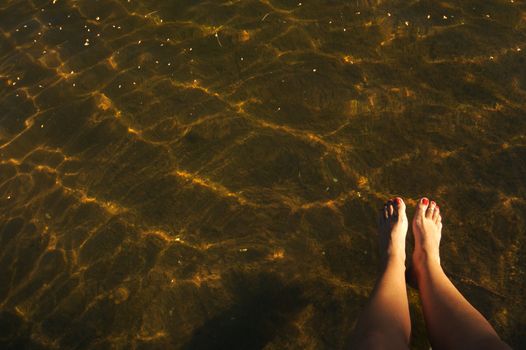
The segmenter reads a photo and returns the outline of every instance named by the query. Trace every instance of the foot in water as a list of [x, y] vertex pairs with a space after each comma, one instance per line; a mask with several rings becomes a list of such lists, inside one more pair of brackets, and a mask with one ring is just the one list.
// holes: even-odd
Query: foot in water
[[430, 202], [429, 199], [424, 197], [419, 202], [413, 219], [412, 226], [415, 244], [412, 260], [412, 266], [417, 278], [425, 264], [440, 264], [439, 247], [441, 237], [442, 223], [442, 219], [438, 205], [433, 201]]
[[387, 201], [380, 213], [379, 224], [379, 240], [381, 257], [384, 264], [386, 264], [390, 261], [395, 260], [399, 262], [405, 262], [405, 243], [408, 227], [408, 222], [406, 212], [406, 205], [400, 197]]

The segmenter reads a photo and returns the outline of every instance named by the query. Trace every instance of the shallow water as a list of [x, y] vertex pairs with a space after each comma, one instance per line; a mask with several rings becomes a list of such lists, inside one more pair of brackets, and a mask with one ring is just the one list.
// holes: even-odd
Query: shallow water
[[[526, 4], [522, 1], [314, 1], [258, 0], [225, 1], [5, 0], [0, 3], [0, 339], [2, 348], [116, 348], [341, 349], [375, 281], [378, 264], [376, 245], [376, 210], [386, 198], [401, 194], [412, 209], [419, 196], [426, 195], [438, 202], [445, 218], [441, 252], [444, 268], [464, 295], [487, 317], [505, 341], [517, 348], [526, 347], [526, 197], [526, 64]], [[428, 348], [417, 292], [410, 290], [414, 348]]]

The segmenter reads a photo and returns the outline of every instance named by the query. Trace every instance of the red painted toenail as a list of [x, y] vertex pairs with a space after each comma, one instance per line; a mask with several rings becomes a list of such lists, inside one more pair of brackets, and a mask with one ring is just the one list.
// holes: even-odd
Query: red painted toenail
[[432, 206], [433, 205], [435, 205], [437, 204], [433, 201], [431, 201]]
[[428, 205], [429, 201], [427, 198], [423, 198], [422, 200], [422, 204], [427, 205]]
[[396, 198], [396, 202], [399, 204], [403, 203], [402, 202], [402, 199], [400, 198]]

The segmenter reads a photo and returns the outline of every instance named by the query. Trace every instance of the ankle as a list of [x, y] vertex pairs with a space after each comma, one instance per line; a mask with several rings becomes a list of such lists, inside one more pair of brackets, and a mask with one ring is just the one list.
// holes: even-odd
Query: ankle
[[430, 254], [424, 251], [413, 254], [413, 258], [412, 261], [415, 271], [419, 277], [423, 274], [427, 273], [432, 270], [437, 268], [441, 269], [440, 258], [438, 254]]
[[406, 257], [405, 253], [390, 253], [383, 259], [383, 263], [385, 268], [390, 267], [400, 267], [404, 269], [405, 271], [405, 265]]

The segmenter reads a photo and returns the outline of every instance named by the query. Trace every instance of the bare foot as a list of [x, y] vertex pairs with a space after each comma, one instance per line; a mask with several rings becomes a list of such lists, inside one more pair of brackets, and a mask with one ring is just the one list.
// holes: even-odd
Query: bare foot
[[413, 219], [412, 225], [415, 242], [415, 246], [412, 259], [412, 263], [416, 273], [418, 274], [423, 265], [429, 263], [440, 264], [439, 247], [441, 237], [442, 221], [439, 208], [434, 201], [429, 202], [428, 198], [423, 197], [419, 202]]
[[408, 227], [408, 221], [406, 213], [406, 208], [405, 204], [401, 198], [398, 197], [393, 200], [387, 201], [380, 213], [379, 224], [379, 238], [381, 258], [386, 265], [390, 260], [395, 260], [405, 262], [405, 243]]

